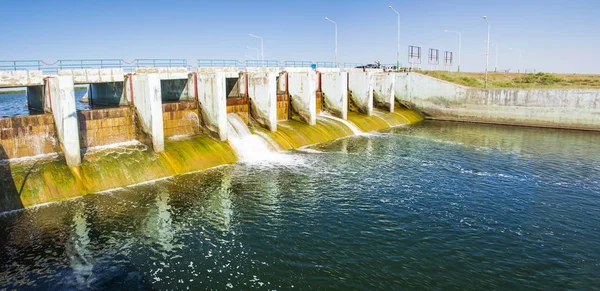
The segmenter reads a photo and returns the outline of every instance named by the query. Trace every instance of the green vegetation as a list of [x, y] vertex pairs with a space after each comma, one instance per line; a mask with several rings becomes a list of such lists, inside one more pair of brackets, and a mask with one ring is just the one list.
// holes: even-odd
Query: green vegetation
[[5, 94], [23, 94], [27, 91], [25, 90], [11, 90], [9, 91], [0, 91], [0, 95]]
[[[7, 94], [25, 94], [26, 92], [26, 90], [0, 90], [0, 95]], [[89, 87], [85, 86], [77, 86], [73, 88], [76, 91], [87, 91]]]
[[[566, 74], [552, 74], [543, 72], [527, 74], [488, 72], [488, 88], [555, 88], [574, 89], [578, 88], [587, 89], [600, 89], [600, 75]], [[470, 87], [483, 88], [485, 81], [485, 73], [473, 73], [437, 71], [418, 71], [420, 73], [450, 82]]]

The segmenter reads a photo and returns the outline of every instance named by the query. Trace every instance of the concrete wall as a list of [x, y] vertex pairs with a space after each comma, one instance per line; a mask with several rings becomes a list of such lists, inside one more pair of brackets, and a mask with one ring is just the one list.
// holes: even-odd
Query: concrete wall
[[39, 114], [41, 115], [19, 116], [0, 118], [0, 159], [8, 159], [33, 156], [57, 152], [56, 134], [53, 115], [51, 114]]
[[46, 85], [49, 98], [56, 128], [56, 134], [60, 143], [67, 165], [72, 166], [77, 166], [81, 163], [80, 146], [78, 121], [76, 113], [74, 89], [73, 79], [69, 76], [59, 76], [46, 78]]
[[59, 70], [58, 73], [59, 76], [72, 76], [74, 84], [108, 83], [107, 82], [124, 82], [124, 73], [122, 68], [96, 68], [94, 69], [71, 69]]
[[187, 79], [189, 73], [186, 67], [153, 67], [151, 68], [136, 68], [135, 73], [138, 74], [158, 74], [160, 79], [163, 80]]
[[348, 73], [348, 85], [350, 93], [350, 99], [360, 112], [368, 115], [372, 115], [373, 109], [373, 72], [369, 71], [350, 70]]
[[397, 95], [401, 101], [415, 107], [423, 113], [426, 117], [434, 119], [453, 120], [502, 124], [593, 130], [600, 130], [600, 90], [584, 89], [484, 89], [464, 87], [416, 73], [397, 73], [396, 80], [400, 82], [396, 91]]
[[121, 107], [117, 108], [99, 109], [79, 111], [77, 113], [79, 124], [80, 144], [82, 148], [88, 148], [131, 141], [136, 139], [136, 132], [133, 111], [130, 107]]
[[93, 83], [89, 85], [88, 99], [91, 105], [96, 106], [108, 106], [113, 107], [124, 106], [129, 104], [125, 95], [123, 82], [110, 82], [106, 83]]
[[317, 79], [317, 72], [310, 70], [310, 71], [298, 72], [288, 72], [288, 88], [291, 99], [292, 109], [299, 116], [301, 120], [310, 125], [316, 125], [316, 110], [317, 112], [316, 103]]
[[198, 100], [202, 109], [202, 114], [203, 124], [215, 135], [222, 141], [227, 140], [227, 132], [228, 128], [227, 115], [226, 90], [226, 78], [229, 74], [225, 72], [206, 72], [198, 70], [197, 75], [197, 82]]
[[44, 98], [44, 86], [30, 86], [26, 88], [27, 100], [27, 105], [30, 112], [34, 112], [39, 113], [44, 112], [44, 106], [43, 102]]
[[141, 75], [136, 75], [133, 81], [133, 88], [134, 104], [137, 114], [140, 129], [147, 138], [144, 138], [143, 141], [150, 144], [153, 148], [155, 152], [160, 152], [164, 150], [164, 135], [160, 81], [160, 76], [157, 74], [143, 74]]
[[[165, 103], [171, 102], [190, 101], [194, 100], [194, 95], [193, 86], [188, 86], [189, 79], [166, 79], [161, 81], [161, 93], [162, 101]], [[189, 90], [190, 87], [193, 90]]]
[[248, 73], [248, 94], [251, 101], [251, 114], [257, 122], [266, 128], [272, 131], [276, 131], [277, 127], [277, 96], [276, 79], [277, 73], [273, 71], [261, 72], [263, 71], [252, 71]]
[[348, 74], [345, 72], [321, 72], [321, 90], [323, 94], [325, 106], [334, 115], [343, 119], [347, 119], [348, 101]]
[[395, 101], [394, 92], [395, 74], [391, 72], [378, 72], [374, 73], [373, 90], [374, 105], [379, 108], [380, 108], [394, 112], [394, 107]]
[[165, 137], [200, 134], [200, 120], [198, 114], [197, 102], [179, 102], [175, 103], [163, 104], [163, 115], [164, 133]]
[[16, 87], [33, 86], [40, 86], [44, 85], [43, 76], [42, 71], [37, 70], [31, 71], [21, 70], [16, 71], [0, 71], [0, 88]]

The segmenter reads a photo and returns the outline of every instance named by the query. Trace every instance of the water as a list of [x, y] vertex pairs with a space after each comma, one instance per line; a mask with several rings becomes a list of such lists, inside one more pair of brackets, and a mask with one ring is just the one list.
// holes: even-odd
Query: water
[[[0, 94], [0, 118], [7, 117], [18, 116], [31, 115], [27, 106], [27, 95], [24, 91], [23, 93], [11, 94]], [[78, 110], [87, 110], [91, 109], [89, 104], [80, 102], [80, 98], [84, 96], [87, 91], [85, 90], [75, 90], [76, 108]], [[15, 91], [24, 90], [25, 89], [18, 88], [14, 88]]]
[[418, 126], [393, 130], [377, 135], [351, 137], [313, 147], [319, 153], [293, 152], [286, 154], [303, 159], [303, 167], [283, 165], [267, 167], [238, 163], [206, 171], [11, 213], [0, 217], [0, 288], [55, 289], [269, 289], [400, 290], [404, 289], [535, 290], [598, 290], [600, 284], [600, 137], [598, 133], [426, 121]]
[[286, 154], [278, 152], [275, 143], [268, 143], [266, 139], [257, 134], [252, 134], [250, 130], [241, 117], [234, 113], [229, 113], [227, 117], [228, 121], [228, 141], [237, 154], [239, 160], [244, 163], [251, 164], [257, 164], [265, 166], [269, 166], [287, 164], [293, 165], [297, 163], [298, 159]]

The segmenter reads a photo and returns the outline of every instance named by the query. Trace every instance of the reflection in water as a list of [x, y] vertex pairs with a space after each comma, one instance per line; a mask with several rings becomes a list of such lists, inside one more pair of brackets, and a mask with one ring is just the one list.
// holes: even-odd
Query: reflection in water
[[174, 238], [174, 232], [171, 215], [171, 207], [169, 204], [169, 193], [166, 188], [163, 187], [159, 184], [157, 184], [158, 189], [154, 204], [148, 212], [145, 225], [145, 235], [159, 243], [162, 249], [156, 251], [164, 256], [168, 256], [174, 247], [172, 243]]
[[208, 197], [206, 205], [206, 209], [209, 215], [209, 219], [214, 227], [223, 232], [229, 232], [231, 229], [231, 225], [232, 217], [234, 212], [232, 200], [231, 178], [231, 171], [224, 171], [221, 177], [221, 187], [217, 189], [213, 194]]
[[239, 163], [196, 173], [0, 216], [0, 286], [10, 289], [255, 289], [316, 289], [324, 287], [337, 290], [446, 289], [496, 290], [535, 289], [569, 289], [590, 290], [596, 288], [600, 239], [598, 210], [600, 206], [600, 136], [588, 133], [435, 122], [426, 122], [420, 126], [373, 135], [346, 138], [313, 147], [311, 151], [295, 151], [284, 154], [304, 163], [274, 165]]
[[89, 250], [90, 241], [89, 232], [89, 225], [87, 221], [88, 217], [85, 213], [85, 207], [78, 207], [75, 212], [72, 219], [73, 226], [70, 240], [66, 245], [66, 253], [69, 259], [70, 266], [72, 269], [78, 287], [83, 288], [90, 287], [87, 283], [93, 269], [93, 264], [92, 262], [93, 258]]

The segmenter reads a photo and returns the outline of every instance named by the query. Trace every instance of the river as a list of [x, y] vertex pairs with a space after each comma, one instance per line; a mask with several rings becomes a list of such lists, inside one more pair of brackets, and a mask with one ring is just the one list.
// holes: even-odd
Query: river
[[223, 289], [375, 290], [428, 289], [509, 290], [522, 289], [545, 290], [560, 289], [599, 290], [600, 281], [600, 133], [590, 132], [426, 121], [418, 125], [346, 138], [300, 150], [278, 153], [266, 163], [258, 161], [241, 162], [204, 171], [8, 213], [0, 214], [0, 288], [55, 289]]

